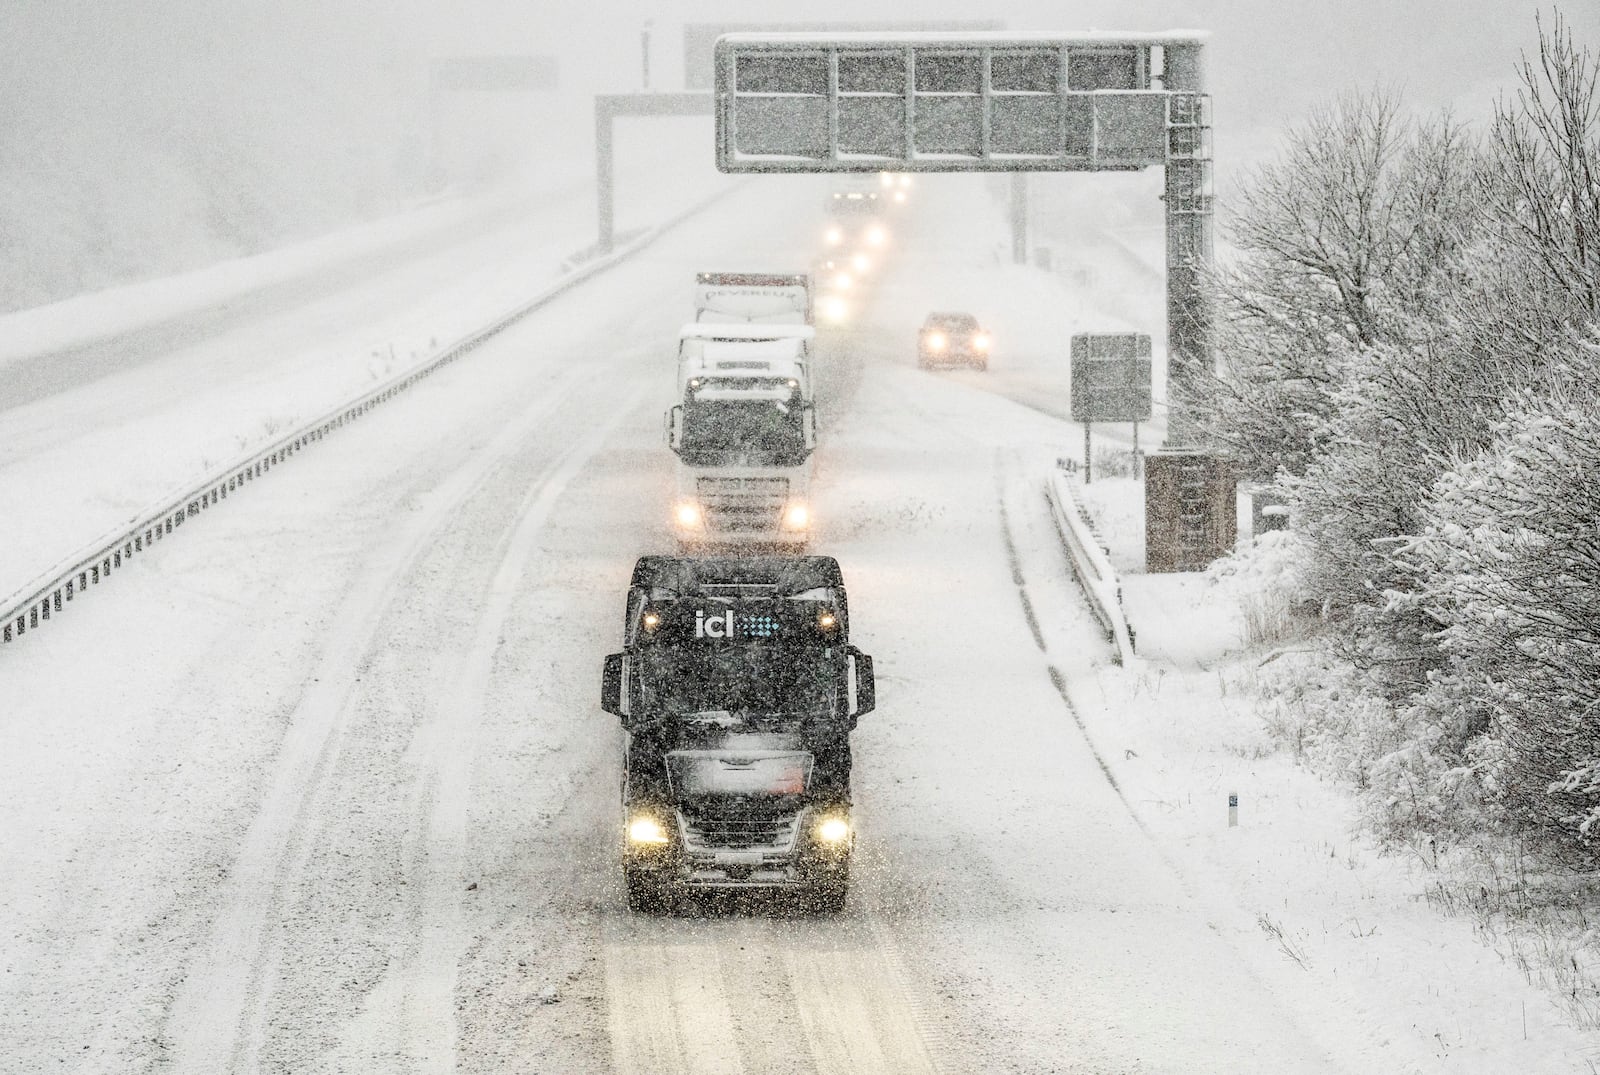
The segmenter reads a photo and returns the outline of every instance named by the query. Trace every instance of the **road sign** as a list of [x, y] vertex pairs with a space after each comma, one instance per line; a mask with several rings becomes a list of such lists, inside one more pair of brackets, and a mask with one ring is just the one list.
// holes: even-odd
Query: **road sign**
[[715, 54], [719, 169], [726, 172], [949, 171], [1066, 171], [1133, 170], [1168, 162], [1175, 142], [1172, 130], [1201, 109], [1187, 78], [1168, 79], [1169, 70], [1186, 76], [1203, 35], [1185, 32], [1161, 34], [926, 33], [731, 34], [718, 39]]
[[1070, 371], [1071, 388], [1070, 411], [1073, 420], [1081, 422], [1140, 422], [1149, 420], [1152, 413], [1152, 364], [1151, 337], [1144, 334], [1125, 333], [1121, 334], [1078, 334], [1071, 338]]
[[850, 32], [901, 33], [940, 31], [966, 34], [1003, 30], [1004, 21], [991, 19], [877, 20], [863, 19], [843, 21], [813, 21], [786, 23], [743, 21], [739, 22], [687, 23], [683, 26], [684, 61], [684, 85], [687, 90], [710, 91], [714, 85], [714, 48], [718, 38], [731, 33], [777, 33], [800, 32], [837, 34]]

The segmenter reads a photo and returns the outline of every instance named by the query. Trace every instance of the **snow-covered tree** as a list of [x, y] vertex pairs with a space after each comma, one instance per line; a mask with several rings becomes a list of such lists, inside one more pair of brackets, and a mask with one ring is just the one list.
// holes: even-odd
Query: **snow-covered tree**
[[1207, 281], [1218, 311], [1216, 335], [1218, 370], [1202, 387], [1201, 419], [1211, 440], [1229, 448], [1244, 472], [1260, 480], [1302, 473], [1317, 449], [1332, 413], [1343, 361], [1360, 348], [1405, 341], [1409, 325], [1457, 284], [1460, 252], [1469, 240], [1477, 153], [1461, 126], [1446, 115], [1421, 124], [1404, 119], [1395, 95], [1375, 91], [1341, 98], [1291, 134], [1283, 157], [1248, 174], [1230, 203], [1224, 226], [1226, 255]]
[[1448, 661], [1420, 703], [1435, 713], [1454, 711], [1488, 718], [1484, 733], [1495, 745], [1483, 777], [1493, 785], [1509, 818], [1526, 830], [1558, 835], [1567, 848], [1600, 862], [1600, 670], [1600, 395], [1591, 386], [1600, 366], [1600, 343], [1575, 348], [1571, 370], [1584, 378], [1541, 394], [1523, 394], [1486, 452], [1458, 463], [1441, 477], [1424, 512], [1426, 526], [1404, 555], [1424, 579], [1416, 592], [1394, 596], [1440, 623], [1438, 637]]

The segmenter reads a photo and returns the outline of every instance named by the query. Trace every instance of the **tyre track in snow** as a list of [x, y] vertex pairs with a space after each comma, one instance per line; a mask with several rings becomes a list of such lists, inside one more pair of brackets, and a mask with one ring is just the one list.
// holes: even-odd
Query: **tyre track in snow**
[[[258, 1071], [262, 1066], [272, 988], [284, 957], [280, 932], [288, 901], [314, 850], [317, 818], [331, 796], [345, 733], [353, 717], [351, 701], [402, 582], [416, 570], [432, 545], [454, 524], [461, 508], [512, 459], [524, 441], [557, 411], [574, 386], [593, 372], [575, 371], [557, 380], [538, 407], [531, 408], [440, 484], [418, 495], [417, 509], [368, 562], [344, 599], [328, 637], [332, 640], [293, 715], [264, 798], [234, 863], [210, 937], [195, 962], [171, 1011], [168, 1029], [176, 1071]], [[443, 812], [448, 816], [459, 808], [448, 791]], [[557, 477], [554, 468], [542, 478], [545, 486]]]
[[779, 1071], [801, 1075], [931, 1075], [944, 1070], [926, 1038], [927, 1022], [889, 933], [870, 915], [851, 910], [833, 919], [742, 917], [750, 912], [735, 903], [731, 912], [691, 918], [638, 918], [622, 912], [608, 918], [602, 930], [613, 1066], [616, 1075], [759, 1075]]

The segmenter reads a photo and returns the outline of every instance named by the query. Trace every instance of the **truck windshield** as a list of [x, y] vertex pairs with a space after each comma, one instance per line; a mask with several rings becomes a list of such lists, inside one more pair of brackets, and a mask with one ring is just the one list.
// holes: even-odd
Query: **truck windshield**
[[652, 712], [677, 715], [720, 710], [778, 714], [796, 717], [830, 717], [836, 715], [837, 661], [821, 648], [733, 642], [651, 649], [642, 654], [640, 684], [645, 705]]
[[745, 400], [690, 400], [684, 406], [680, 453], [685, 462], [697, 466], [741, 465], [762, 466], [796, 466], [804, 462], [806, 454], [802, 408], [789, 402], [770, 399]]

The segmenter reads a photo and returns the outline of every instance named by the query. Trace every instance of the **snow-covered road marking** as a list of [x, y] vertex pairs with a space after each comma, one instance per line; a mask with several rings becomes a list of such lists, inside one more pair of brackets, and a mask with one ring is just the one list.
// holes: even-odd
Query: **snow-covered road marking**
[[604, 944], [604, 958], [614, 1070], [620, 1075], [742, 1075], [744, 1069], [734, 1035], [728, 996], [719, 969], [718, 944], [666, 944], [637, 941], [630, 943], [619, 937]]
[[557, 460], [548, 478], [536, 483], [518, 509], [518, 525], [505, 544], [485, 607], [477, 618], [477, 630], [454, 683], [443, 697], [455, 702], [450, 708], [439, 706], [417, 730], [413, 749], [426, 760], [421, 781], [427, 812], [418, 819], [418, 839], [411, 846], [422, 854], [423, 897], [413, 913], [421, 941], [412, 949], [413, 960], [396, 969], [406, 986], [412, 1018], [400, 1020], [409, 1055], [433, 1061], [413, 1070], [446, 1074], [456, 1071], [455, 993], [458, 963], [471, 938], [463, 925], [461, 898], [465, 883], [462, 866], [471, 791], [471, 774], [493, 661], [510, 604], [556, 502], [615, 430], [620, 421], [634, 411], [644, 393], [637, 389], [621, 399], [612, 414]]
[[451, 524], [460, 505], [471, 497], [530, 433], [544, 423], [586, 371], [574, 371], [554, 383], [542, 406], [527, 411], [438, 485], [419, 496], [417, 510], [398, 528], [380, 554], [369, 560], [347, 595], [327, 636], [331, 643], [293, 714], [268, 791], [235, 860], [209, 940], [196, 959], [171, 1010], [168, 1028], [177, 1072], [256, 1071], [266, 1028], [267, 1002], [281, 956], [274, 933], [291, 883], [303, 870], [315, 843], [315, 817], [337, 763], [348, 718], [348, 704], [374, 636], [395, 599], [395, 582], [418, 564], [439, 531]]

